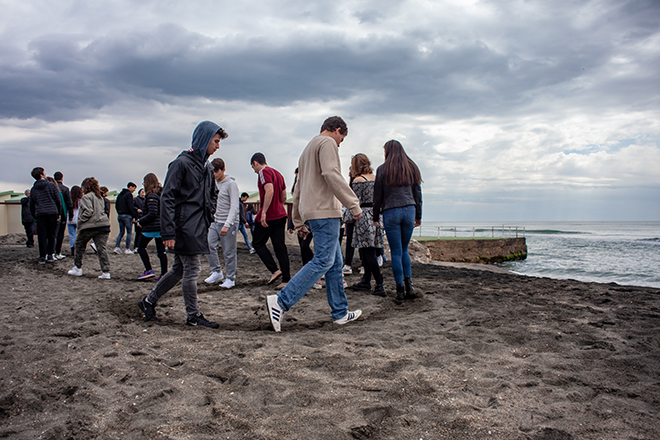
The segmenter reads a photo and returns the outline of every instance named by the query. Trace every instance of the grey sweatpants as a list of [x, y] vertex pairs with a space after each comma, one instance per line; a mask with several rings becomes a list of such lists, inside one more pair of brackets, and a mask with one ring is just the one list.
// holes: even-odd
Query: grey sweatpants
[[155, 306], [158, 300], [182, 279], [182, 285], [183, 297], [186, 309], [186, 312], [189, 317], [199, 314], [199, 308], [197, 300], [197, 281], [201, 272], [201, 268], [200, 255], [183, 255], [175, 254], [173, 266], [159, 281], [147, 297], [147, 301]]
[[220, 233], [224, 224], [213, 222], [210, 227], [208, 233], [208, 242], [211, 252], [207, 256], [211, 270], [215, 272], [221, 272], [222, 269], [220, 263], [217, 251], [218, 244], [221, 245], [225, 262], [226, 276], [234, 282], [236, 278], [237, 260], [237, 235], [238, 226], [236, 222], [230, 227], [226, 236], [221, 236]]

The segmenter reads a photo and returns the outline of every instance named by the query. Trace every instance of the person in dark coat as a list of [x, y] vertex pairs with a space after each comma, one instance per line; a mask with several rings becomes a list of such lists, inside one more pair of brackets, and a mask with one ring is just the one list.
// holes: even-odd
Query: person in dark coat
[[32, 215], [35, 219], [38, 238], [39, 250], [39, 263], [54, 262], [55, 242], [59, 218], [59, 214], [62, 210], [62, 205], [59, 193], [55, 184], [46, 180], [45, 170], [41, 167], [36, 167], [32, 170], [31, 174], [36, 181], [30, 192], [30, 210]]
[[138, 244], [138, 252], [145, 268], [145, 272], [138, 276], [138, 279], [142, 280], [156, 277], [155, 273], [152, 268], [150, 260], [147, 251], [147, 246], [152, 239], [155, 241], [158, 257], [160, 261], [161, 269], [160, 276], [156, 279], [158, 280], [168, 272], [168, 261], [160, 230], [160, 196], [161, 186], [155, 173], [149, 173], [144, 178], [144, 190], [141, 192], [147, 192], [146, 201], [140, 209], [140, 216], [136, 223], [136, 229], [139, 227], [142, 232], [140, 241]]
[[67, 228], [67, 219], [70, 220], [73, 218], [73, 204], [69, 188], [63, 184], [63, 173], [59, 171], [54, 173], [53, 177], [60, 191], [64, 204], [66, 214], [65, 218], [60, 219], [60, 221], [56, 237], [55, 253], [57, 259], [62, 259], [66, 257], [61, 253], [65, 231]]
[[160, 233], [164, 244], [174, 256], [173, 266], [160, 280], [149, 294], [137, 303], [147, 321], [157, 321], [155, 306], [158, 300], [181, 280], [183, 295], [187, 316], [186, 325], [215, 328], [219, 327], [218, 323], [206, 320], [199, 310], [197, 299], [197, 281], [201, 272], [200, 255], [210, 253], [207, 237], [209, 227], [213, 220], [216, 207], [218, 191], [215, 184], [212, 168], [207, 159], [217, 151], [221, 140], [227, 138], [227, 133], [218, 125], [210, 121], [202, 121], [194, 130], [191, 147], [170, 163], [161, 194]]
[[21, 220], [27, 237], [26, 246], [29, 248], [34, 247], [35, 220], [30, 211], [30, 205], [29, 207], [30, 199], [30, 191], [29, 189], [25, 191], [25, 196], [21, 200], [21, 204], [22, 208], [21, 213]]
[[[145, 199], [146, 193], [144, 188], [142, 188], [138, 191], [138, 195], [133, 199], [134, 215], [134, 221], [136, 222], [140, 217], [144, 216], [145, 203]], [[135, 222], [135, 230], [134, 247], [136, 253], [142, 236], [142, 228]]]
[[[133, 254], [131, 247], [131, 241], [133, 224], [133, 220], [135, 216], [133, 201], [133, 193], [137, 189], [137, 185], [132, 182], [128, 182], [127, 187], [123, 189], [117, 197], [115, 203], [115, 207], [118, 217], [119, 229], [119, 233], [116, 239], [114, 253], [119, 254]], [[120, 244], [126, 230], [126, 237], [125, 252], [121, 251]]]

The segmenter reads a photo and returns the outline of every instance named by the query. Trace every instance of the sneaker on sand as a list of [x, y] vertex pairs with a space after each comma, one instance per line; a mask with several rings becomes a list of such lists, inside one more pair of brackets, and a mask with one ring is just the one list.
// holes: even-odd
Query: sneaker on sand
[[70, 270], [68, 272], [69, 275], [78, 276], [82, 276], [83, 274], [82, 268], [77, 268], [79, 267], [75, 266]]
[[138, 306], [143, 313], [145, 321], [150, 321], [157, 322], [158, 320], [156, 316], [155, 309], [153, 305], [147, 301], [147, 296], [138, 302]]
[[204, 316], [200, 312], [196, 315], [192, 315], [187, 318], [186, 325], [193, 326], [202, 326], [210, 328], [218, 328], [220, 324], [206, 320]]
[[138, 279], [141, 280], [150, 278], [155, 277], [155, 274], [153, 270], [150, 270], [146, 271], [142, 274], [138, 276]]
[[379, 267], [383, 265], [383, 256], [380, 256], [380, 254], [377, 258], [377, 262]]
[[335, 324], [342, 325], [355, 320], [359, 318], [360, 317], [362, 312], [359, 309], [352, 312], [349, 311], [344, 317], [333, 321]]
[[235, 286], [235, 282], [232, 280], [228, 278], [219, 286], [228, 289], [229, 289]]
[[342, 269], [342, 273], [345, 275], [351, 275], [352, 273], [352, 267], [348, 265], [344, 265]]
[[278, 295], [268, 295], [266, 298], [268, 311], [271, 324], [275, 332], [281, 332], [281, 321], [283, 317], [284, 311], [278, 304]]
[[321, 280], [319, 280], [314, 284], [313, 288], [316, 289], [321, 289], [323, 288], [323, 284]]
[[123, 253], [119, 247], [115, 247], [114, 252], [116, 254], [123, 254]]
[[250, 254], [254, 254], [256, 252], [254, 248], [251, 248], [249, 251]]
[[111, 277], [110, 273], [101, 273], [103, 274], [97, 277], [100, 279], [109, 279], [107, 280], [111, 279]]
[[222, 271], [219, 272], [213, 271], [209, 277], [205, 279], [205, 283], [212, 284], [223, 280], [224, 277]]
[[134, 252], [129, 248], [127, 248], [124, 252], [124, 254], [134, 254]]
[[54, 254], [48, 254], [45, 259], [46, 262], [48, 263], [52, 263], [56, 261]]
[[46, 263], [46, 259], [44, 258], [40, 258], [39, 260], [39, 264], [44, 264]]
[[54, 255], [54, 257], [58, 260], [60, 260], [66, 258], [66, 256], [65, 255], [60, 253], [61, 254]]
[[348, 286], [347, 282], [344, 280], [343, 281], [343, 287], [345, 290]]
[[365, 273], [364, 267], [360, 267], [359, 272], [360, 275], [364, 275]]
[[97, 248], [95, 244], [96, 243], [91, 243], [90, 246], [95, 254], [96, 252], [97, 254]]

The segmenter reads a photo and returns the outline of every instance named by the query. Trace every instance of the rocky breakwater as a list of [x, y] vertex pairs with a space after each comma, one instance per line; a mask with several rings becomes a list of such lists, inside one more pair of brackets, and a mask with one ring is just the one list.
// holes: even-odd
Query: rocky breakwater
[[432, 260], [449, 262], [482, 263], [486, 264], [493, 263], [500, 263], [504, 261], [521, 260], [527, 258], [527, 248], [525, 238], [485, 239], [480, 239], [451, 240], [439, 240], [425, 241], [421, 242], [429, 249], [430, 255]]

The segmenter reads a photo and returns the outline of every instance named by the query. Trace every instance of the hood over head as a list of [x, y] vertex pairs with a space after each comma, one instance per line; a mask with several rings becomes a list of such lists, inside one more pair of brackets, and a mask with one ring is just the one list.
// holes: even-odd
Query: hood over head
[[221, 127], [215, 123], [210, 121], [203, 121], [198, 124], [193, 133], [191, 148], [187, 151], [192, 152], [197, 152], [202, 160], [204, 161], [209, 157], [206, 153], [208, 145], [211, 140]]

